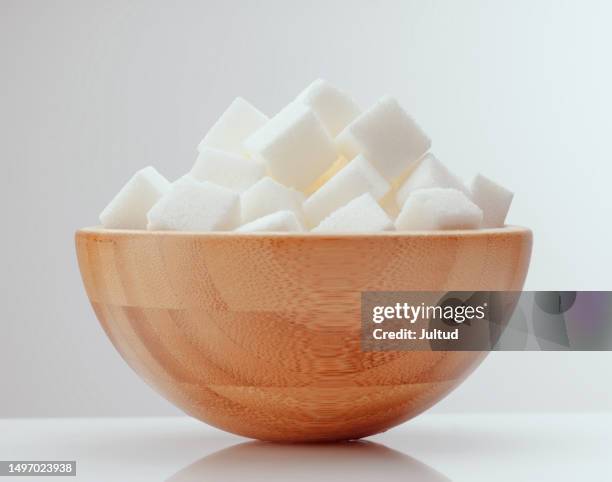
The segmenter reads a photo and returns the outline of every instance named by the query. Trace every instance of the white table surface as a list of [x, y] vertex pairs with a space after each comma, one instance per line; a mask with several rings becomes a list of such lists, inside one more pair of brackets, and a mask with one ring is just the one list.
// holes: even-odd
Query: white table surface
[[[425, 414], [388, 432], [360, 442], [320, 445], [280, 445], [251, 441], [222, 432], [190, 418], [8, 419], [0, 419], [0, 460], [77, 460], [77, 477], [44, 477], [48, 481], [170, 481], [174, 482], [195, 481], [397, 481], [415, 480], [421, 482], [448, 481], [612, 481], [612, 414], [596, 414], [531, 414], [449, 415]], [[38, 477], [0, 477], [0, 481], [42, 480]]]

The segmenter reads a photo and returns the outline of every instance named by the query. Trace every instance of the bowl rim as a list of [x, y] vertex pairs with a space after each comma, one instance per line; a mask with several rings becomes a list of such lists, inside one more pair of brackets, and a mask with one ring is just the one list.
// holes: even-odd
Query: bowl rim
[[405, 238], [453, 238], [484, 237], [510, 235], [532, 236], [532, 230], [526, 227], [515, 225], [506, 225], [500, 228], [463, 229], [455, 230], [411, 231], [385, 231], [373, 233], [324, 233], [302, 232], [247, 232], [223, 231], [206, 232], [188, 231], [153, 231], [134, 229], [109, 229], [98, 225], [77, 229], [75, 235], [99, 235], [124, 237], [122, 236], [155, 237], [184, 237], [207, 238], [268, 238], [283, 239], [287, 238], [296, 239], [345, 239], [386, 238], [396, 239]]

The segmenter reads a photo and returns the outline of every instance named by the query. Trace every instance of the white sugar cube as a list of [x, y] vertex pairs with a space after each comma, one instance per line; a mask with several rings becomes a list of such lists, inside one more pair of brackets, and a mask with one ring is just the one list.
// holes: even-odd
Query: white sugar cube
[[337, 155], [333, 141], [312, 109], [298, 102], [294, 102], [286, 107], [262, 127], [247, 138], [244, 145], [254, 158], [265, 163], [271, 176], [283, 184], [303, 191], [328, 169], [337, 158]]
[[470, 229], [480, 228], [483, 216], [482, 210], [469, 199], [465, 194], [458, 190], [447, 188], [430, 188], [413, 191], [407, 198], [395, 222], [396, 230], [437, 230]]
[[478, 174], [474, 179], [471, 186], [471, 194], [472, 200], [483, 210], [483, 227], [503, 227], [505, 223], [505, 219], [511, 204], [513, 197], [513, 193], [505, 188], [482, 175]]
[[340, 150], [347, 158], [351, 158], [360, 153], [364, 154], [383, 176], [390, 181], [397, 177], [405, 171], [428, 151], [431, 144], [430, 140], [412, 118], [406, 113], [395, 99], [390, 97], [383, 97], [373, 106], [365, 111], [346, 127], [339, 135], [336, 140]]
[[239, 195], [233, 191], [207, 181], [200, 182], [188, 175], [181, 178], [172, 184], [170, 189], [150, 210], [147, 215], [148, 221], [147, 230], [208, 231], [226, 231], [233, 230], [240, 222], [240, 208]]
[[262, 217], [241, 226], [234, 231], [238, 232], [298, 232], [305, 231], [294, 212], [285, 210], [276, 212]]
[[170, 189], [170, 183], [154, 168], [150, 166], [135, 173], [106, 207], [99, 216], [101, 223], [105, 228], [116, 229], [145, 229], [147, 225], [147, 211]]
[[333, 212], [328, 216], [316, 227], [311, 231], [316, 233], [337, 232], [368, 233], [393, 229], [393, 225], [392, 221], [370, 193], [365, 193], [351, 201], [347, 204]]
[[268, 177], [264, 177], [241, 194], [241, 215], [242, 223], [247, 223], [263, 216], [279, 211], [289, 210], [295, 213], [301, 223], [303, 218], [302, 205], [304, 201], [304, 195], [300, 192], [285, 186]]
[[403, 206], [410, 193], [418, 189], [423, 189], [436, 187], [447, 188], [452, 188], [460, 191], [469, 196], [469, 192], [460, 178], [453, 173], [432, 154], [430, 153], [423, 158], [412, 173], [406, 180], [399, 189], [396, 195], [396, 199], [398, 206]]
[[250, 135], [262, 126], [268, 121], [268, 117], [262, 113], [247, 101], [238, 96], [230, 105], [217, 121], [210, 129], [198, 146], [198, 150], [202, 150], [205, 147], [209, 147], [238, 154], [244, 154], [243, 141]]
[[243, 191], [255, 183], [265, 175], [265, 166], [256, 160], [248, 159], [233, 153], [229, 153], [207, 147], [203, 147], [200, 152], [196, 161], [190, 173], [195, 179], [202, 181], [209, 181], [236, 191]]
[[328, 132], [332, 137], [336, 137], [346, 126], [360, 114], [360, 110], [358, 106], [348, 94], [333, 86], [323, 79], [317, 79], [298, 95], [296, 100], [310, 106], [318, 117]]
[[390, 189], [390, 185], [385, 179], [370, 163], [364, 156], [358, 155], [309, 197], [304, 203], [303, 207], [306, 220], [311, 226], [315, 226], [333, 211], [345, 205], [353, 199], [365, 193], [369, 193], [377, 200], [381, 199]]

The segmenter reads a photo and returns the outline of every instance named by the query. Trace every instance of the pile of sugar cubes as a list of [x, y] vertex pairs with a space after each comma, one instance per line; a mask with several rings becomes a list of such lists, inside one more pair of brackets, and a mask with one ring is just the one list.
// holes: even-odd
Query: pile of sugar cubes
[[269, 118], [242, 98], [235, 99], [208, 132], [198, 146], [199, 154], [190, 172], [174, 182], [169, 182], [152, 167], [146, 167], [135, 174], [101, 213], [100, 220], [104, 228], [191, 231], [277, 232], [366, 233], [385, 231], [475, 229], [503, 226], [513, 194], [488, 178], [478, 174], [469, 188], [430, 152], [431, 140], [393, 97], [384, 97], [363, 112], [349, 95], [323, 80], [316, 80], [275, 116]]

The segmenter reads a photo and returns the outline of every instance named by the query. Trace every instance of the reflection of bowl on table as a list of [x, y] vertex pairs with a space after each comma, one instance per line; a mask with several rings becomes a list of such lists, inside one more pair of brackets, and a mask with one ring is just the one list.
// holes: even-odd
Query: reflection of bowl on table
[[434, 482], [450, 482], [448, 478], [429, 466], [403, 453], [369, 441], [355, 441], [319, 444], [273, 444], [257, 441], [251, 441], [229, 447], [204, 457], [181, 470], [169, 478], [166, 482], [188, 482], [205, 480], [231, 482], [248, 480], [252, 482], [320, 481], [341, 480], [348, 477], [353, 482], [368, 482], [381, 479], [383, 473], [385, 482], [403, 481]]
[[360, 347], [360, 296], [362, 291], [521, 290], [527, 270], [531, 251], [531, 232], [525, 228], [508, 227], [501, 229], [420, 233], [383, 233], [371, 235], [258, 234], [151, 232], [86, 229], [76, 232], [77, 254], [86, 290], [100, 323], [125, 360], [155, 389], [187, 413], [224, 430], [259, 439], [279, 441], [313, 441], [353, 439], [383, 431], [416, 415], [446, 396], [485, 356], [477, 352], [361, 352]]

